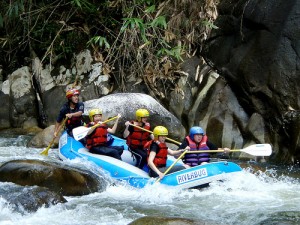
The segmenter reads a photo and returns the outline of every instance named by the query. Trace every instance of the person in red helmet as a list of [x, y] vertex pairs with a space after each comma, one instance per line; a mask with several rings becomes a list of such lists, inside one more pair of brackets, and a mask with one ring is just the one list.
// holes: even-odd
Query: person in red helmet
[[59, 131], [61, 126], [63, 125], [62, 122], [66, 117], [68, 118], [65, 124], [66, 128], [66, 130], [70, 136], [73, 136], [72, 131], [75, 128], [84, 124], [82, 115], [84, 111], [84, 106], [83, 102], [79, 102], [79, 99], [80, 91], [76, 89], [71, 89], [66, 91], [66, 97], [68, 100], [61, 108], [58, 117], [57, 116], [54, 132], [54, 136], [57, 137]]

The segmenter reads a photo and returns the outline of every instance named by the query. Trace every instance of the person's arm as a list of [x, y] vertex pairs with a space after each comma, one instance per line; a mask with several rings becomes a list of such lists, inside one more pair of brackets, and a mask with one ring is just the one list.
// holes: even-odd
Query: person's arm
[[68, 118], [72, 118], [74, 115], [74, 117], [78, 117], [82, 116], [83, 112], [79, 111], [78, 112], [70, 113], [66, 114], [66, 115]]
[[58, 136], [58, 132], [60, 129], [62, 125], [62, 123], [66, 113], [66, 109], [64, 104], [61, 109], [60, 110], [60, 111], [56, 120], [54, 131], [54, 137], [57, 137]]
[[132, 126], [130, 126], [130, 122], [128, 120], [127, 122], [126, 120], [125, 125], [126, 126], [124, 132], [123, 133], [123, 137], [126, 138], [129, 136], [130, 132], [130, 130]]
[[216, 145], [209, 141], [207, 141], [207, 146], [208, 146], [210, 150], [218, 150], [219, 149]]
[[178, 149], [186, 149], [190, 150], [190, 146], [189, 148], [188, 143], [185, 137], [184, 139], [181, 143], [181, 144]]
[[183, 149], [173, 150], [168, 148], [168, 154], [174, 156], [179, 156], [186, 150]]
[[68, 118], [72, 118], [74, 115], [74, 117], [78, 117], [82, 116], [82, 115], [84, 111], [84, 105], [81, 101], [79, 104], [78, 102], [78, 111], [76, 112], [66, 114], [66, 115]]
[[58, 135], [58, 130], [59, 132], [61, 125], [62, 127], [62, 122], [56, 122], [54, 130], [54, 137], [57, 137]]
[[117, 128], [118, 123], [119, 119], [121, 116], [121, 114], [118, 114], [118, 116], [112, 128], [108, 128], [107, 131], [110, 133], [114, 134]]
[[213, 144], [212, 142], [208, 141], [207, 143], [207, 147], [208, 146], [210, 150], [224, 150], [224, 153], [229, 153], [230, 152], [230, 148], [224, 147], [226, 148], [220, 148]]

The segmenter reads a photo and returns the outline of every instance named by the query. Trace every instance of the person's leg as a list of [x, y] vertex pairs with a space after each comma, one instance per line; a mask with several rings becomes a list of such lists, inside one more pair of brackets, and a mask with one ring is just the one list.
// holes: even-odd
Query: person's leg
[[[168, 174], [179, 171], [185, 169], [185, 167], [180, 165], [175, 165], [177, 166], [174, 166], [169, 170], [167, 174]], [[164, 173], [169, 167], [163, 167], [158, 169], [160, 170], [160, 171]]]
[[111, 148], [116, 149], [120, 156], [123, 154], [124, 146], [108, 146]]
[[147, 162], [147, 151], [146, 151], [143, 149], [137, 149], [133, 150], [139, 155], [140, 160], [138, 164], [137, 165], [138, 168], [143, 169], [144, 166]]
[[100, 154], [110, 156], [115, 158], [121, 160], [121, 156], [119, 154], [117, 150], [109, 147], [103, 146], [98, 146], [96, 147], [92, 147], [91, 150], [92, 153]]
[[135, 157], [136, 161], [137, 161], [135, 166], [139, 168], [140, 168], [141, 160], [142, 162], [142, 156], [135, 150], [137, 149], [133, 149], [129, 148], [129, 150]]

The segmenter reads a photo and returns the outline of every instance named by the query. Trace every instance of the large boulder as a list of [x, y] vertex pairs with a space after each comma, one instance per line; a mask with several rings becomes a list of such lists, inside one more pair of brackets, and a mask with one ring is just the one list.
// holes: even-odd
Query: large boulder
[[[117, 131], [117, 135], [121, 137], [125, 128], [124, 123], [129, 120], [135, 120], [135, 111], [140, 108], [145, 108], [150, 112], [150, 116], [149, 120], [152, 129], [156, 126], [161, 125], [166, 127], [169, 131], [169, 135], [170, 137], [180, 141], [182, 140], [185, 134], [185, 130], [183, 126], [179, 120], [175, 116], [165, 109], [162, 105], [149, 95], [138, 93], [119, 93], [113, 94], [97, 99], [91, 100], [85, 102], [85, 113], [87, 116], [90, 109], [97, 108], [102, 108], [104, 120], [105, 119], [116, 116], [119, 112], [122, 116], [119, 122]], [[115, 122], [110, 122], [111, 126]]]
[[51, 190], [61, 194], [65, 196], [79, 196], [84, 195], [103, 190], [106, 186], [106, 182], [98, 177], [94, 174], [89, 171], [81, 171], [75, 168], [71, 168], [54, 163], [40, 161], [38, 160], [14, 160], [5, 163], [0, 166], [0, 181], [3, 182], [13, 182], [13, 183], [25, 186], [27, 185], [31, 186], [35, 185], [43, 187], [46, 187]]
[[[37, 117], [38, 119], [38, 111], [35, 103], [37, 103], [36, 94], [32, 85], [31, 74], [28, 67], [25, 66], [15, 71], [9, 76], [9, 80], [10, 112], [10, 119], [12, 127], [19, 127], [26, 128], [29, 126], [37, 126], [38, 124]], [[26, 126], [26, 123], [31, 124]]]

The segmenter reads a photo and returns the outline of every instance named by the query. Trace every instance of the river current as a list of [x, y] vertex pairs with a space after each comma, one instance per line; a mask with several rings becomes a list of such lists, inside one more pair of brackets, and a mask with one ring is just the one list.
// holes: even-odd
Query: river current
[[[0, 198], [0, 225], [20, 224], [25, 225], [37, 224], [42, 225], [54, 224], [59, 225], [125, 225], [143, 216], [178, 217], [206, 221], [210, 224], [269, 225], [281, 224], [288, 225], [300, 224], [300, 190], [299, 167], [280, 167], [267, 164], [259, 164], [248, 162], [242, 172], [222, 182], [212, 182], [208, 188], [197, 190], [178, 190], [166, 187], [160, 184], [142, 189], [137, 189], [127, 185], [116, 183], [107, 176], [108, 185], [105, 191], [78, 197], [66, 197], [67, 203], [55, 205], [48, 208], [41, 208], [35, 213], [22, 213], [13, 211], [1, 195]], [[0, 163], [16, 159], [39, 159], [47, 161], [59, 161], [57, 149], [50, 149], [48, 157], [39, 154], [43, 149], [25, 147], [30, 136], [24, 136], [6, 135], [0, 138]], [[91, 163], [78, 159], [63, 162], [81, 168], [87, 168], [104, 176], [102, 171]], [[6, 184], [0, 182], [0, 188], [7, 188]], [[262, 170], [253, 169], [254, 164]]]

